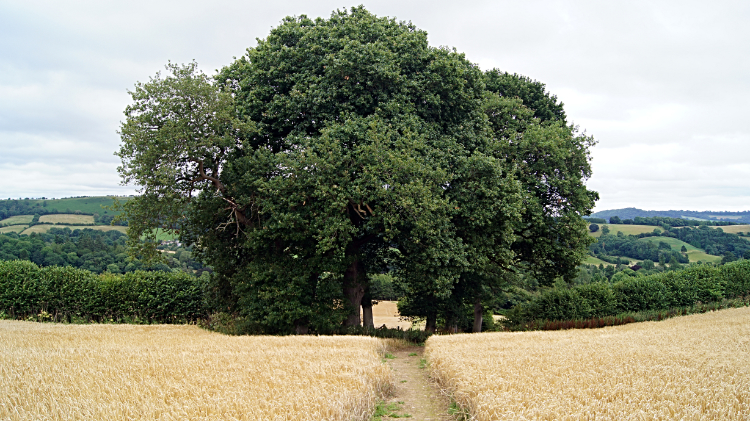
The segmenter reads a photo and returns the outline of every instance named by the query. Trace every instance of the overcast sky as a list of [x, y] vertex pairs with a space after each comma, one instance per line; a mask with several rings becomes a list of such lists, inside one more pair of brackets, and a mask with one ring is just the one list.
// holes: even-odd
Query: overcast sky
[[628, 1], [375, 1], [347, 3], [336, 1], [23, 1], [0, 1], [0, 197], [62, 197], [80, 195], [131, 194], [133, 186], [120, 186], [117, 171], [118, 128], [135, 81], [146, 81], [169, 61], [183, 63], [195, 59], [209, 75], [243, 54], [287, 15], [329, 16], [332, 10], [362, 3], [374, 14], [409, 21], [429, 33], [430, 45], [455, 47], [484, 70], [494, 68], [519, 73], [543, 82], [564, 103], [569, 119], [600, 142], [592, 150], [593, 175], [587, 184], [601, 195], [596, 211], [631, 206], [645, 209], [750, 210], [750, 2]]

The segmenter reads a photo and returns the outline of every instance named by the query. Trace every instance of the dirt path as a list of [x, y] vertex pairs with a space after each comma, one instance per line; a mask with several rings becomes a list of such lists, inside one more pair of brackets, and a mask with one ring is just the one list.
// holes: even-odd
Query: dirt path
[[387, 358], [387, 363], [394, 369], [395, 385], [394, 392], [381, 409], [380, 414], [386, 413], [379, 418], [377, 413], [373, 420], [386, 420], [398, 418], [406, 418], [407, 414], [412, 416], [407, 419], [417, 421], [450, 421], [455, 420], [448, 412], [450, 404], [449, 400], [439, 392], [436, 386], [428, 380], [428, 368], [420, 368], [424, 347], [408, 347], [392, 352], [393, 358]]

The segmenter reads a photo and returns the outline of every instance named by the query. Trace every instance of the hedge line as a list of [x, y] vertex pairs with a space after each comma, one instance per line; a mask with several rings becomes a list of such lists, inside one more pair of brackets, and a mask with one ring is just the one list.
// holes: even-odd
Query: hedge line
[[205, 299], [206, 280], [183, 273], [138, 271], [121, 275], [106, 273], [99, 275], [85, 270], [68, 267], [40, 267], [29, 261], [15, 260], [11, 261], [0, 261], [0, 311], [8, 317], [19, 319], [34, 318], [49, 319], [57, 321], [122, 321], [148, 323], [168, 323], [194, 321], [206, 317], [210, 311]]
[[750, 294], [750, 261], [745, 259], [719, 266], [701, 265], [692, 266], [680, 271], [672, 271], [641, 277], [633, 277], [611, 284], [602, 282], [576, 286], [569, 289], [558, 288], [546, 290], [529, 302], [518, 305], [509, 312], [506, 325], [512, 329], [521, 327], [535, 321], [564, 321], [590, 319], [644, 311], [664, 310], [740, 297]]

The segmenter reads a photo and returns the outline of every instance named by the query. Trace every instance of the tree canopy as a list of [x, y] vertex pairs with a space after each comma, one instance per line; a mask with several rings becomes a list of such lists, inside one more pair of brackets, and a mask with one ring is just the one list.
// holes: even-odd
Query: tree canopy
[[129, 222], [129, 237], [139, 253], [153, 256], [157, 226], [173, 230], [215, 269], [215, 289], [226, 297], [227, 307], [241, 312], [268, 332], [325, 332], [339, 325], [359, 325], [362, 306], [365, 326], [373, 326], [367, 273], [394, 272], [407, 296], [400, 305], [402, 314], [427, 318], [428, 329], [434, 329], [438, 317], [449, 324], [470, 305], [481, 322], [481, 306], [486, 297], [522, 270], [549, 284], [559, 275], [571, 280], [590, 242], [581, 215], [589, 215], [597, 196], [583, 184], [590, 175], [589, 150], [594, 141], [566, 124], [563, 106], [536, 81], [494, 70], [484, 72], [453, 49], [429, 47], [426, 34], [409, 23], [378, 17], [359, 7], [333, 13], [329, 18], [289, 17], [239, 59], [222, 69], [214, 80], [197, 71], [196, 64], [166, 66], [170, 74], [137, 84], [121, 128], [120, 173], [124, 182], [141, 186], [140, 195], [121, 205]]

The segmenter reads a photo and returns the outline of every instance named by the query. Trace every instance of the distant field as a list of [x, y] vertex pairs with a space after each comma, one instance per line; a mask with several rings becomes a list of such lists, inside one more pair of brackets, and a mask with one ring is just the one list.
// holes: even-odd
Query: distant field
[[428, 339], [425, 350], [432, 375], [457, 403], [470, 412], [470, 419], [479, 421], [504, 420], [750, 420], [750, 308], [746, 307], [674, 318], [658, 322], [648, 322], [596, 329], [504, 333], [500, 332], [433, 336]]
[[687, 254], [690, 262], [696, 262], [700, 261], [704, 262], [717, 263], [721, 261], [722, 257], [720, 256], [711, 255], [707, 254], [703, 251], [699, 250], [688, 251]]
[[[597, 266], [601, 264], [605, 266], [615, 266], [614, 264], [610, 263], [589, 255], [581, 264], [595, 265]], [[639, 260], [628, 257], [622, 256], [613, 256], [620, 259], [624, 259], [629, 261], [628, 265], [636, 264]]]
[[679, 252], [684, 245], [688, 251], [696, 250], [703, 251], [703, 250], [695, 247], [685, 242], [675, 238], [669, 237], [647, 237], [638, 240], [651, 242], [657, 245], [660, 242], [664, 242], [669, 244], [673, 248], [671, 249]]
[[678, 239], [669, 237], [648, 237], [638, 240], [641, 241], [648, 241], [657, 244], [661, 241], [668, 243], [674, 251], [680, 251], [682, 246], [684, 245], [688, 251], [687, 255], [690, 262], [696, 262], [700, 261], [707, 262], [720, 262], [722, 258], [721, 256], [710, 255], [704, 252], [704, 251]]
[[185, 325], [69, 325], [1, 320], [0, 325], [0, 420], [331, 420], [335, 421], [362, 420], [373, 411], [377, 402], [392, 385], [393, 374], [388, 365], [381, 362], [385, 341], [376, 338], [356, 336], [228, 336]]
[[591, 265], [595, 265], [597, 266], [601, 264], [606, 265], [604, 266], [610, 265], [615, 266], [612, 264], [604, 261], [595, 257], [589, 255], [589, 256], [585, 257], [587, 258], [581, 263]]
[[712, 228], [721, 228], [724, 232], [729, 233], [737, 234], [738, 232], [742, 232], [746, 234], [750, 232], [750, 225], [729, 225], [731, 226], [711, 227]]
[[158, 240], [165, 241], [169, 241], [174, 240], [178, 238], [178, 235], [168, 232], [163, 231], [165, 230], [157, 229], [156, 239]]
[[[97, 196], [95, 197], [69, 198], [59, 199], [37, 199], [28, 201], [31, 205], [38, 204], [48, 209], [55, 209], [59, 212], [66, 213], [73, 213], [78, 210], [84, 213], [93, 213], [115, 215], [119, 213], [103, 209], [102, 206], [111, 206], [113, 203], [113, 198], [109, 196]], [[120, 198], [118, 199], [125, 202], [128, 198]]]
[[91, 229], [103, 231], [119, 231], [125, 234], [127, 230], [127, 227], [121, 226], [111, 226], [107, 225], [103, 226], [84, 226], [66, 225], [62, 226], [48, 225], [35, 225], [24, 230], [21, 234], [31, 234], [32, 232], [39, 233], [44, 233], [48, 232], [52, 228], [68, 228], [72, 230], [81, 229]]
[[742, 215], [736, 216], [717, 215], [716, 215], [707, 215], [708, 217], [720, 219], [732, 219], [730, 220], [740, 219], [744, 217]]
[[42, 222], [56, 223], [79, 224], [94, 224], [94, 217], [90, 215], [63, 214], [54, 214], [52, 215], [44, 215], [40, 217], [39, 221]]
[[15, 225], [27, 225], [31, 223], [33, 219], [33, 215], [16, 215], [6, 219], [0, 220], [0, 224]]
[[600, 228], [597, 232], [593, 233], [589, 232], [591, 236], [597, 237], [597, 238], [601, 236], [602, 228], [604, 225], [608, 226], [610, 230], [610, 234], [615, 234], [619, 231], [626, 235], [635, 235], [643, 233], [653, 232], [654, 229], [657, 228], [663, 231], [661, 228], [655, 226], [643, 225], [634, 225], [616, 224], [597, 224]]
[[13, 226], [1, 227], [0, 228], [0, 233], [7, 233], [14, 232], [19, 233], [28, 227], [25, 225], [11, 225]]

